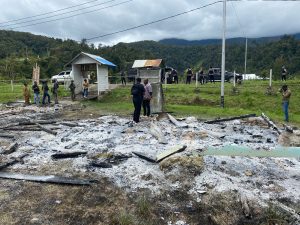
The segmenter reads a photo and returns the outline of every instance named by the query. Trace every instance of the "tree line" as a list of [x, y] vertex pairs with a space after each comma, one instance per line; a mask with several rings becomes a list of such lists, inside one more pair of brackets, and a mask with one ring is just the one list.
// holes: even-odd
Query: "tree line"
[[[90, 44], [84, 39], [79, 42], [69, 39], [65, 40], [53, 38], [22, 32], [0, 30], [0, 77], [4, 79], [31, 78], [32, 74], [32, 68], [37, 62], [41, 69], [41, 78], [48, 78], [62, 70], [67, 63], [74, 57], [82, 51], [103, 57], [119, 66], [110, 72], [111, 74], [116, 73], [123, 69], [128, 70], [136, 59], [152, 59], [159, 58], [164, 59], [166, 66], [173, 67], [183, 74], [186, 68], [191, 67], [194, 71], [199, 70], [202, 66], [206, 72], [209, 66], [220, 67], [221, 61], [221, 44], [213, 44], [189, 46], [182, 46], [152, 41], [144, 41], [129, 43], [119, 43], [113, 46], [107, 46]], [[291, 36], [285, 35], [279, 40], [262, 43], [251, 41], [248, 46], [247, 67], [247, 72], [259, 75], [266, 76], [272, 67], [275, 79], [280, 77], [281, 66], [285, 64], [289, 73], [296, 77], [300, 72], [300, 41]], [[235, 70], [238, 73], [243, 73], [244, 69], [244, 63], [245, 45], [242, 43], [230, 43], [226, 45], [226, 70], [231, 71]]]

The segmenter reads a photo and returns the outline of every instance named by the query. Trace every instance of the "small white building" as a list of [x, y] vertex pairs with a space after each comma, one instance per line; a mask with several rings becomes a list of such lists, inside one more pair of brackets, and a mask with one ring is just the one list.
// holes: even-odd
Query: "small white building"
[[66, 66], [72, 66], [72, 74], [76, 88], [76, 93], [80, 93], [82, 90], [82, 86], [84, 79], [91, 79], [94, 75], [93, 79], [95, 79], [95, 84], [97, 84], [97, 92], [99, 97], [100, 93], [109, 90], [108, 68], [111, 67], [116, 67], [116, 65], [103, 58], [102, 57], [87, 53], [83, 52], [81, 52], [70, 61]]

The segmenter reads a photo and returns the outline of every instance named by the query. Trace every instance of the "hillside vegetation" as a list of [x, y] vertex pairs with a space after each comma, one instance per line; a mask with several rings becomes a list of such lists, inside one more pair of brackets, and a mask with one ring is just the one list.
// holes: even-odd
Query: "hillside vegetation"
[[[209, 66], [220, 67], [221, 57], [221, 46], [218, 44], [213, 44], [189, 46], [172, 45], [153, 41], [145, 41], [130, 43], [120, 43], [114, 46], [107, 46], [88, 44], [84, 39], [79, 43], [73, 40], [65, 40], [52, 38], [21, 32], [8, 31], [0, 30], [0, 78], [5, 79], [30, 78], [32, 73], [32, 67], [37, 63], [40, 65], [42, 78], [49, 77], [57, 73], [64, 68], [65, 64], [82, 51], [101, 56], [115, 63], [118, 67], [114, 71], [110, 71], [111, 74], [117, 72], [123, 68], [129, 69], [135, 59], [142, 59], [161, 58], [165, 60], [167, 66], [175, 67], [181, 74], [189, 65], [195, 70], [203, 66], [206, 70]], [[250, 41], [248, 51], [248, 73], [254, 73], [262, 75], [267, 75], [270, 68], [274, 70], [275, 79], [280, 77], [280, 69], [282, 65], [286, 65], [290, 74], [294, 76], [300, 73], [300, 41], [293, 36], [282, 36], [281, 39], [268, 42], [262, 42]], [[244, 54], [245, 48], [244, 44], [240, 42], [234, 43], [229, 42], [226, 47], [226, 70], [235, 70], [241, 74], [244, 69]]]

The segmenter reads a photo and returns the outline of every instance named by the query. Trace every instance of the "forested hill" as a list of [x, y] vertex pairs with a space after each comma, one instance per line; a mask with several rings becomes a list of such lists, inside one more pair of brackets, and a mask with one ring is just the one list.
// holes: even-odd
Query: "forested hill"
[[[161, 58], [165, 60], [167, 66], [172, 66], [182, 73], [189, 65], [195, 70], [202, 66], [206, 69], [210, 66], [219, 67], [221, 60], [221, 48], [220, 44], [213, 44], [186, 46], [176, 45], [168, 45], [153, 41], [145, 41], [130, 43], [120, 43], [112, 47], [99, 45], [87, 44], [84, 39], [79, 43], [73, 40], [63, 40], [21, 32], [5, 31], [0, 31], [0, 77], [4, 79], [8, 78], [25, 77], [30, 78], [32, 73], [32, 67], [36, 62], [41, 66], [41, 77], [50, 77], [63, 69], [64, 65], [80, 52], [82, 51], [101, 56], [115, 63], [119, 67], [110, 73], [117, 72], [122, 68], [129, 69], [135, 59], [146, 59]], [[265, 73], [272, 67], [275, 75], [279, 77], [281, 65], [286, 65], [289, 72], [293, 74], [300, 73], [300, 41], [293, 36], [283, 36], [279, 40], [270, 42], [258, 43], [260, 42], [250, 42], [248, 50], [248, 72], [260, 74]], [[226, 46], [226, 70], [235, 70], [241, 73], [244, 67], [244, 59], [245, 47], [244, 43], [228, 43]]]
[[[213, 39], [193, 40], [189, 41], [189, 40], [173, 38], [168, 38], [170, 39], [163, 39], [159, 41], [159, 43], [168, 45], [185, 46], [205, 45], [214, 44], [219, 44], [223, 41], [220, 39]], [[265, 43], [277, 41], [278, 41], [285, 36], [283, 35], [279, 35], [281, 36], [264, 37], [256, 38], [248, 38], [248, 43]], [[245, 44], [245, 38], [241, 37], [236, 37], [238, 38], [228, 38], [225, 43], [232, 44]], [[297, 40], [300, 40], [300, 33], [296, 33], [296, 34], [289, 35], [293, 37]]]

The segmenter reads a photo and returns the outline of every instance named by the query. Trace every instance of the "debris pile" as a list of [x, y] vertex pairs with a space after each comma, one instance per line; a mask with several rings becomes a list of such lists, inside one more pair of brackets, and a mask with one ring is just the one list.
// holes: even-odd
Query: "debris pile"
[[240, 197], [246, 218], [251, 216], [249, 202], [254, 201], [264, 207], [271, 200], [280, 206], [280, 199], [288, 199], [290, 203], [287, 207], [289, 212], [298, 220], [300, 215], [293, 211], [293, 206], [300, 203], [300, 163], [298, 158], [253, 157], [226, 154], [214, 155], [209, 151], [221, 151], [225, 149], [245, 148], [257, 152], [271, 153], [279, 146], [278, 141], [280, 135], [286, 134], [284, 130], [277, 129], [270, 129], [267, 122], [260, 117], [246, 116], [251, 118], [202, 122], [192, 117], [179, 121], [170, 115], [148, 118], [142, 118], [141, 122], [132, 126], [131, 119], [115, 116], [103, 116], [97, 119], [70, 121], [62, 121], [53, 114], [51, 120], [41, 120], [42, 116], [45, 112], [39, 112], [7, 113], [3, 110], [1, 114], [6, 116], [0, 118], [0, 139], [1, 143], [0, 178], [23, 179], [43, 182], [47, 181], [64, 182], [83, 184], [91, 184], [91, 180], [99, 180], [104, 177], [108, 178], [128, 192], [132, 192], [147, 189], [155, 196], [167, 191], [184, 191], [197, 202], [201, 202], [204, 194], [217, 192], [219, 193], [236, 192]]

